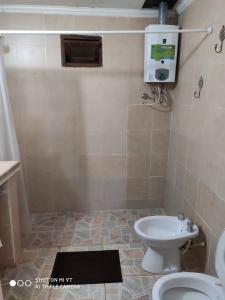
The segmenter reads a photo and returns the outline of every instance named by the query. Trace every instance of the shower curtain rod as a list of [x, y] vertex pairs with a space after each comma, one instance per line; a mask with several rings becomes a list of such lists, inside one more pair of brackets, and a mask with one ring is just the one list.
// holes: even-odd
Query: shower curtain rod
[[58, 30], [54, 31], [50, 31], [28, 30], [0, 30], [0, 36], [9, 35], [40, 35], [66, 35], [81, 34], [79, 35], [86, 34], [136, 34], [167, 33], [205, 33], [203, 32], [210, 34], [214, 31], [212, 27], [206, 27], [208, 28], [196, 29], [188, 29], [166, 30], [154, 30], [150, 31], [142, 30], [114, 30], [110, 31], [106, 30], [90, 30], [92, 31], [87, 30], [83, 31], [84, 30], [70, 31]]

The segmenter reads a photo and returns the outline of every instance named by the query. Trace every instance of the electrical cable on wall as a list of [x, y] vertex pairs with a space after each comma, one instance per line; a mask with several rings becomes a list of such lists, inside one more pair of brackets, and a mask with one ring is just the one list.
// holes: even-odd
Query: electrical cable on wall
[[164, 88], [162, 84], [158, 84], [157, 87], [155, 85], [151, 84], [149, 84], [149, 85], [151, 96], [148, 95], [150, 94], [144, 93], [143, 93], [142, 97], [143, 101], [144, 99], [143, 104], [154, 109], [158, 111], [166, 112], [170, 112], [172, 108], [172, 99], [168, 89]]

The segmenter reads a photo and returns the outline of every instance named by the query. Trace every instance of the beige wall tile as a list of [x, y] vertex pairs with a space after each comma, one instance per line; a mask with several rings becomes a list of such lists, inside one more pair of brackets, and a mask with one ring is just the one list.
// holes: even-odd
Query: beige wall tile
[[96, 155], [100, 153], [101, 133], [102, 132], [96, 131], [81, 131], [79, 134], [79, 150], [80, 154], [87, 155]]
[[166, 112], [160, 112], [155, 110], [154, 109], [152, 113], [153, 117], [153, 129], [170, 129], [171, 121], [171, 114]]
[[181, 164], [177, 163], [176, 166], [176, 178], [175, 185], [176, 183], [176, 188], [180, 189], [183, 193], [185, 192], [186, 180], [186, 171], [185, 169]]
[[162, 199], [158, 199], [152, 198], [154, 199], [142, 200], [127, 200], [125, 203], [125, 207], [130, 208], [128, 209], [133, 209], [148, 208], [155, 208], [162, 207], [163, 202]]
[[126, 207], [126, 194], [127, 190], [126, 189], [127, 179], [125, 178], [117, 178], [113, 177], [115, 178], [105, 178], [103, 182], [103, 202], [106, 203], [105, 209], [106, 207], [107, 209], [107, 204], [109, 208], [110, 207], [110, 203], [115, 203], [115, 208], [118, 208], [120, 203], [122, 206], [120, 207]]
[[142, 178], [128, 178], [127, 181], [127, 200], [144, 200], [148, 199], [148, 179]]
[[150, 133], [147, 131], [136, 130], [132, 130], [127, 132], [127, 153], [130, 154], [148, 155], [150, 151], [150, 145], [151, 147], [150, 138]]
[[197, 178], [192, 175], [191, 173], [187, 172], [186, 171], [185, 182], [185, 194], [188, 199], [193, 207], [195, 207], [195, 204], [197, 200], [198, 192], [198, 182]]
[[63, 15], [64, 16], [58, 15], [44, 15], [45, 24], [45, 28], [48, 30], [71, 30], [74, 28], [75, 22], [74, 18], [73, 16], [69, 16]]
[[150, 163], [149, 156], [131, 154], [127, 156], [127, 177], [130, 178], [135, 178], [142, 177], [147, 178], [149, 175], [149, 171]]
[[54, 209], [54, 189], [53, 185], [52, 178], [48, 176], [43, 176], [39, 178], [26, 178], [26, 182], [28, 195], [29, 205], [32, 212], [52, 212]]
[[[82, 180], [78, 178], [75, 178], [67, 179], [63, 176], [60, 178], [56, 178], [53, 182], [53, 188], [54, 206], [53, 210], [57, 212], [60, 211], [67, 211], [76, 210], [77, 206], [81, 203], [84, 190], [84, 186], [83, 184], [86, 179]], [[90, 186], [86, 184], [86, 190], [85, 190], [88, 194], [90, 191]], [[96, 198], [93, 192], [93, 199], [97, 199]], [[87, 197], [83, 199], [87, 200]]]
[[183, 193], [178, 189], [176, 189], [176, 187], [167, 184], [166, 189], [166, 193], [164, 203], [166, 209], [169, 214], [173, 215], [177, 215], [182, 212], [184, 211], [184, 204], [185, 198]]
[[[189, 152], [187, 151], [192, 151], [188, 147], [188, 141], [187, 137], [184, 136], [176, 132], [174, 132], [174, 138], [173, 142], [171, 137], [172, 148], [173, 146], [174, 148], [176, 160], [180, 162], [183, 166], [184, 165], [186, 161], [187, 165], [188, 163], [192, 163], [187, 160], [191, 158], [188, 156]], [[192, 159], [192, 156], [191, 157]]]
[[124, 130], [120, 131], [120, 130], [113, 131], [109, 130], [110, 131], [104, 131], [101, 133], [100, 142], [100, 154], [111, 154], [118, 155], [125, 154], [126, 152], [126, 131]]
[[81, 121], [80, 126], [84, 131], [91, 130], [100, 130], [104, 131], [111, 130], [125, 130], [127, 122], [127, 109], [125, 105], [121, 104], [112, 104], [97, 104], [81, 106], [80, 114], [82, 118]]
[[151, 177], [149, 183], [149, 197], [152, 198], [163, 198], [165, 193], [165, 178], [163, 177]]
[[151, 130], [152, 124], [152, 117], [153, 113], [152, 110], [147, 107], [143, 105], [129, 105], [128, 116], [128, 129], [131, 130]]
[[46, 62], [45, 47], [43, 46], [28, 46], [18, 45], [16, 48], [17, 65], [15, 66], [18, 68], [39, 69], [43, 69], [47, 67]]
[[[9, 30], [14, 30], [12, 29], [21, 30], [27, 30], [28, 27], [31, 30], [44, 30], [45, 28], [44, 19], [44, 15], [32, 14], [10, 14], [6, 13], [8, 14], [1, 14], [1, 28]], [[4, 43], [12, 45], [12, 44], [19, 45], [44, 45], [46, 40], [45, 36], [21, 35], [17, 36], [8, 36], [4, 37]]]
[[162, 154], [166, 154], [168, 153], [169, 141], [169, 130], [153, 130], [152, 133], [152, 151], [153, 153]]
[[150, 171], [150, 176], [161, 176], [165, 177], [166, 175], [167, 167], [168, 155], [166, 154], [158, 154], [152, 153], [150, 159], [150, 166], [151, 164]]
[[126, 175], [126, 157], [124, 154], [123, 156], [117, 155], [110, 155], [106, 156], [106, 155], [100, 157], [100, 166], [101, 170], [100, 171], [100, 175], [103, 177], [125, 177]]
[[79, 173], [81, 177], [89, 177], [87, 176], [94, 177], [99, 177], [101, 174], [101, 158], [100, 156], [92, 155], [81, 155], [79, 158]]

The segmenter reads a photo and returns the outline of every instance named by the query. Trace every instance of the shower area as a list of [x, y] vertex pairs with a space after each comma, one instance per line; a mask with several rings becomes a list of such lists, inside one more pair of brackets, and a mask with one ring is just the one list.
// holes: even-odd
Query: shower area
[[[103, 50], [103, 66], [98, 68], [66, 68], [61, 66], [61, 53], [59, 36], [43, 36], [25, 35], [4, 37], [4, 53], [10, 97], [14, 114], [19, 145], [21, 153], [30, 210], [33, 214], [39, 212], [81, 211], [97, 209], [107, 209], [161, 207], [164, 193], [170, 126], [170, 112], [161, 112], [142, 105], [141, 96], [143, 92], [150, 93], [149, 87], [143, 82], [143, 64], [144, 38], [142, 34], [126, 35], [104, 35], [102, 40]], [[14, 15], [4, 14], [2, 18], [2, 28], [61, 30], [84, 30], [88, 28], [96, 29], [103, 28], [107, 30], [117, 28], [127, 30], [131, 28], [142, 29], [155, 19], [116, 18], [45, 15]]]
[[[151, 94], [151, 90], [143, 81], [144, 55], [144, 35], [139, 33], [130, 35], [122, 34], [102, 35], [102, 66], [93, 68], [72, 68], [62, 67], [60, 35], [5, 35], [2, 40], [9, 95], [21, 158], [31, 223], [23, 233], [23, 254], [17, 268], [8, 268], [3, 272], [2, 285], [4, 296], [24, 299], [54, 299], [54, 297], [76, 297], [73, 299], [105, 299], [105, 285], [88, 286], [75, 291], [68, 289], [59, 294], [54, 290], [29, 288], [9, 288], [8, 281], [28, 279], [35, 283], [36, 278], [49, 277], [57, 251], [85, 251], [114, 249], [113, 244], [119, 244], [126, 249], [121, 254], [124, 260], [132, 255], [132, 268], [124, 263], [125, 280], [128, 285], [141, 281], [146, 282], [146, 293], [153, 282], [153, 277], [136, 277], [129, 279], [130, 274], [143, 275], [140, 267], [135, 268], [144, 253], [138, 237], [134, 235], [132, 223], [140, 217], [155, 213], [164, 214], [162, 207], [165, 188], [171, 118], [169, 109], [160, 111], [143, 104], [142, 93]], [[31, 14], [12, 14], [6, 13], [1, 15], [1, 29], [32, 30], [91, 30], [129, 30], [133, 28], [141, 30], [156, 19], [138, 18], [98, 17]], [[116, 297], [120, 297], [122, 290], [117, 292]], [[172, 15], [169, 22], [174, 22]], [[143, 293], [138, 290], [136, 294]]]

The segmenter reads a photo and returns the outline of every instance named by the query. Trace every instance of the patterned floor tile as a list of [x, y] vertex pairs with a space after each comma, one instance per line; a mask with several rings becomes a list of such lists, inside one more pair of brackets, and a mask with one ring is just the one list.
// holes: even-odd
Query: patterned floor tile
[[106, 213], [102, 211], [96, 211], [94, 212], [90, 212], [85, 214], [83, 213], [79, 213], [75, 214], [75, 229], [78, 230], [86, 230], [97, 229], [106, 228], [107, 226], [106, 218]]
[[155, 282], [155, 277], [153, 276], [128, 276], [123, 278], [123, 283], [121, 283], [105, 284], [106, 298], [106, 300], [150, 300], [152, 288]]
[[144, 256], [144, 250], [142, 249], [129, 249], [127, 250], [119, 250], [121, 263], [122, 271], [122, 272], [124, 276], [131, 275], [148, 275], [148, 273], [143, 270], [141, 266], [141, 263]]
[[[12, 288], [8, 290], [8, 293], [4, 296], [4, 300], [37, 300], [41, 299], [44, 300], [48, 300], [49, 298], [50, 291], [49, 287], [47, 288], [38, 288], [33, 285], [34, 286], [28, 287], [19, 287], [17, 286]], [[4, 285], [3, 287], [3, 292], [4, 290]]]
[[144, 256], [145, 250], [142, 248], [138, 248], [134, 249], [129, 247], [129, 243], [128, 245], [120, 245], [123, 247], [118, 247], [118, 245], [105, 245], [104, 248], [106, 250], [119, 250], [121, 267], [123, 276], [148, 275], [149, 275], [149, 273], [143, 270], [141, 266], [141, 263]]
[[54, 231], [47, 231], [43, 232], [28, 233], [23, 239], [23, 246], [26, 248], [37, 248], [46, 247], [50, 247], [52, 246], [52, 242], [54, 238]]
[[56, 254], [59, 250], [59, 248], [40, 248], [38, 249], [24, 249], [23, 255], [19, 264], [14, 268], [8, 268], [3, 272], [2, 282], [7, 282], [12, 279], [17, 280], [21, 279], [22, 280], [29, 280], [34, 281], [35, 278], [45, 275], [49, 276], [51, 274], [47, 270], [51, 271], [55, 258]]
[[76, 252], [87, 251], [98, 251], [103, 250], [103, 247], [100, 245], [92, 245], [90, 246], [82, 246], [78, 247], [76, 246], [62, 247], [60, 248], [60, 252], [74, 252], [78, 251]]
[[[20, 263], [14, 268], [10, 268], [6, 269], [3, 275], [2, 280], [3, 290], [5, 295], [5, 299], [16, 299], [20, 300], [39, 299], [48, 299], [50, 289], [48, 287], [44, 288], [37, 285], [39, 278], [49, 278], [51, 274], [56, 254], [59, 250], [59, 248], [40, 248], [32, 250], [28, 249], [25, 249]], [[10, 287], [9, 282], [14, 279], [18, 284], [14, 287]], [[26, 280], [29, 287], [22, 284], [26, 282]], [[17, 286], [21, 284], [23, 286]]]
[[40, 232], [34, 232], [29, 234], [23, 239], [23, 243], [24, 247], [30, 249], [34, 248], [47, 247], [56, 247], [67, 246], [71, 245], [72, 241], [74, 237], [74, 230], [67, 230], [61, 229], [63, 230], [59, 230]]
[[[164, 210], [160, 209], [119, 209], [121, 210], [96, 211], [84, 213], [69, 212], [55, 213], [44, 213], [32, 215], [32, 232], [25, 237], [23, 241], [25, 248], [22, 259], [16, 268], [8, 268], [3, 272], [2, 281], [5, 298], [7, 300], [35, 300], [39, 299], [48, 300], [107, 300], [150, 300], [151, 289], [155, 281], [155, 277], [145, 272], [141, 267], [141, 262], [144, 255], [145, 246], [137, 235], [134, 230], [134, 222], [140, 218], [151, 215], [165, 215]], [[118, 249], [120, 253], [121, 266], [124, 279], [123, 283], [114, 284], [88, 285], [82, 285], [78, 288], [74, 287], [58, 288], [50, 288], [45, 281], [41, 284], [35, 284], [35, 278], [46, 278], [50, 277], [56, 254], [59, 251], [87, 251], [103, 250]], [[16, 280], [32, 280], [32, 287], [9, 287], [9, 281], [13, 279]]]
[[110, 211], [106, 213], [106, 223], [107, 227], [111, 228], [118, 227], [125, 227], [129, 226], [129, 221], [130, 215], [129, 210], [113, 210], [115, 211]]
[[130, 248], [141, 248], [143, 247], [143, 243], [139, 237], [137, 235], [132, 227], [120, 227], [116, 228], [112, 228], [114, 229], [108, 228], [110, 229], [105, 230], [103, 240], [103, 245], [107, 245], [114, 244], [114, 245], [121, 244], [129, 244]]
[[94, 284], [90, 285], [86, 285], [74, 286], [63, 288], [52, 288], [50, 292], [50, 295], [49, 300], [63, 300], [61, 299], [68, 300], [105, 300], [105, 291], [104, 284]]
[[91, 229], [89, 230], [75, 230], [74, 235], [72, 240], [71, 245], [76, 246], [85, 246], [98, 245], [102, 245], [103, 241], [103, 237], [105, 233], [105, 229]]
[[37, 214], [32, 215], [32, 231], [35, 232], [51, 231], [64, 230], [73, 230], [75, 226], [75, 214], [70, 212], [65, 212], [65, 213]]

